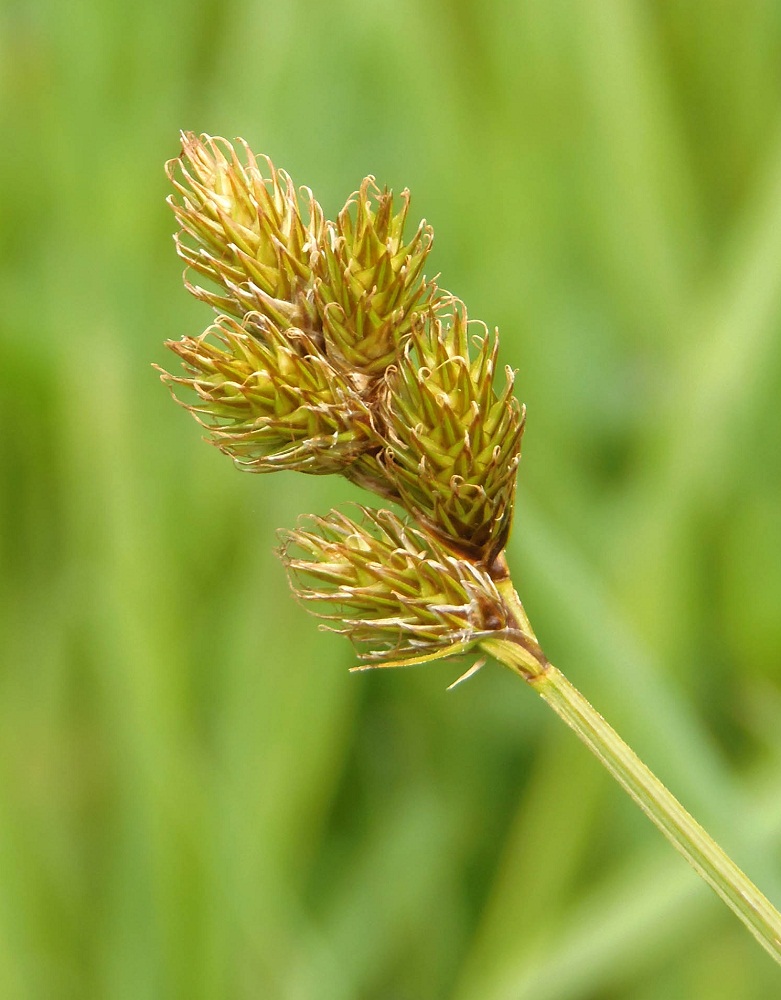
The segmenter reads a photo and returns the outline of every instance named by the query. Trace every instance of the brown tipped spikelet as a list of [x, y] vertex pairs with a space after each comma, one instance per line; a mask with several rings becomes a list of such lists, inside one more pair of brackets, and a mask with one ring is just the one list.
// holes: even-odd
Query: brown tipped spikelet
[[383, 424], [387, 433], [386, 466], [404, 505], [425, 528], [445, 541], [452, 549], [488, 565], [506, 545], [511, 523], [525, 412], [512, 394], [513, 374], [508, 367], [504, 389], [498, 394], [492, 387], [497, 364], [498, 340], [483, 327], [480, 336], [471, 337], [464, 306], [455, 300], [453, 315], [444, 320], [432, 315], [415, 329], [397, 366], [389, 370], [383, 402]]
[[[373, 443], [370, 414], [350, 385], [323, 359], [307, 334], [292, 327], [282, 332], [268, 319], [257, 314], [249, 314], [241, 324], [229, 317], [222, 317], [200, 337], [167, 342], [167, 346], [181, 358], [186, 375], [178, 377], [164, 372], [162, 376], [177, 398], [209, 431], [212, 442], [234, 459], [239, 467], [254, 472], [268, 472], [283, 468], [316, 474], [340, 472]], [[175, 392], [183, 388], [190, 391], [188, 399], [180, 400]]]
[[401, 521], [389, 511], [360, 508], [360, 523], [335, 510], [326, 517], [307, 516], [297, 530], [282, 533], [283, 543], [280, 555], [288, 570], [293, 589], [310, 611], [327, 621], [327, 627], [351, 638], [362, 660], [379, 666], [421, 662], [465, 651], [483, 639], [509, 627], [504, 603], [488, 573], [471, 563], [454, 557], [440, 543]]
[[409, 193], [402, 192], [402, 209], [394, 216], [392, 193], [377, 188], [372, 177], [368, 177], [340, 213], [336, 223], [327, 223], [322, 273], [316, 287], [316, 299], [324, 327], [327, 351], [348, 368], [370, 375], [379, 375], [395, 360], [405, 337], [418, 316], [436, 296], [435, 284], [424, 281], [423, 270], [433, 237], [431, 227], [422, 222], [408, 244], [404, 244], [404, 229], [409, 207]]
[[284, 171], [276, 170], [268, 158], [258, 159], [243, 142], [243, 159], [226, 139], [182, 133], [182, 156], [167, 163], [167, 173], [177, 193], [168, 199], [181, 227], [176, 239], [178, 253], [189, 267], [218, 286], [219, 292], [188, 284], [189, 290], [197, 297], [240, 319], [249, 311], [261, 311], [279, 325], [300, 327], [311, 331], [318, 324], [312, 299], [313, 271], [322, 252], [324, 215], [310, 192], [306, 192], [309, 221], [304, 222], [294, 184]]

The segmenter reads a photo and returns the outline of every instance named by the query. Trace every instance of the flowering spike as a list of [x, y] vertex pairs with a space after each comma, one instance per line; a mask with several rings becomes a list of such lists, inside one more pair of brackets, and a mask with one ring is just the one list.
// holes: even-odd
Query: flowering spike
[[362, 660], [372, 665], [405, 665], [465, 651], [480, 641], [509, 627], [504, 602], [487, 572], [469, 562], [454, 557], [446, 548], [386, 510], [358, 508], [363, 518], [358, 524], [339, 511], [331, 511], [326, 517], [306, 516], [297, 530], [282, 533], [283, 545], [279, 553], [287, 568], [294, 591], [308, 609], [329, 623], [327, 627], [351, 638]]
[[403, 243], [403, 233], [409, 206], [409, 192], [401, 193], [402, 209], [394, 216], [392, 193], [378, 190], [373, 177], [367, 177], [339, 215], [337, 223], [327, 223], [321, 276], [316, 285], [316, 302], [322, 318], [328, 352], [346, 366], [370, 375], [379, 375], [396, 359], [402, 342], [417, 317], [436, 297], [436, 286], [423, 278], [423, 270], [433, 237], [431, 227], [422, 222], [408, 244]]
[[423, 526], [455, 550], [488, 565], [502, 551], [510, 530], [525, 413], [512, 394], [513, 375], [508, 368], [505, 388], [498, 396], [492, 387], [499, 343], [485, 332], [469, 341], [467, 316], [461, 303], [454, 301], [454, 312], [448, 323], [431, 315], [413, 331], [399, 363], [388, 371], [382, 405], [388, 445], [383, 459], [404, 505]]
[[240, 158], [234, 146], [225, 139], [182, 132], [182, 156], [167, 163], [167, 173], [177, 193], [168, 199], [182, 229], [176, 237], [177, 251], [189, 268], [215, 283], [222, 291], [214, 292], [188, 283], [188, 289], [197, 297], [240, 319], [249, 311], [261, 311], [282, 325], [297, 326], [312, 331], [319, 323], [312, 300], [313, 270], [322, 251], [324, 222], [321, 208], [307, 190], [309, 222], [303, 221], [295, 188], [286, 172], [276, 169], [268, 158], [262, 158], [263, 168], [246, 144], [242, 143], [244, 158]]
[[167, 346], [182, 359], [185, 377], [162, 373], [162, 380], [174, 390], [183, 387], [196, 395], [194, 401], [178, 400], [210, 431], [210, 440], [246, 471], [265, 472], [288, 468], [315, 474], [342, 472], [370, 443], [370, 416], [360, 398], [319, 353], [307, 334], [294, 328], [282, 332], [272, 321], [257, 314], [249, 314], [242, 324], [228, 317], [222, 317], [200, 337], [167, 342]]

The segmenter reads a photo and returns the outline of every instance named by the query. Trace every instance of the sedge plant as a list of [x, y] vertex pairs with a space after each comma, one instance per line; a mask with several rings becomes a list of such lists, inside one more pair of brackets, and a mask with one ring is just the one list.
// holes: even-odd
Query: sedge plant
[[781, 964], [781, 914], [544, 654], [511, 579], [505, 553], [511, 529], [525, 413], [513, 394], [513, 371], [498, 364], [498, 334], [469, 319], [464, 304], [424, 274], [433, 235], [425, 221], [408, 233], [409, 193], [398, 199], [367, 177], [333, 222], [327, 220], [309, 189], [296, 189], [288, 175], [241, 143], [183, 133], [181, 155], [166, 165], [174, 191], [169, 201], [178, 222], [177, 251], [186, 265], [186, 289], [215, 309], [218, 317], [200, 336], [166, 342], [183, 364], [179, 374], [161, 371], [164, 383], [207, 431], [208, 439], [244, 470], [265, 474], [284, 468], [314, 475], [337, 474], [404, 511], [403, 518], [387, 508], [362, 507], [305, 518], [294, 531], [283, 532], [280, 553], [296, 596], [331, 629], [353, 640], [360, 663], [356, 670], [413, 665], [465, 653], [477, 658], [460, 681], [491, 657], [518, 675], [568, 724], [675, 847]]

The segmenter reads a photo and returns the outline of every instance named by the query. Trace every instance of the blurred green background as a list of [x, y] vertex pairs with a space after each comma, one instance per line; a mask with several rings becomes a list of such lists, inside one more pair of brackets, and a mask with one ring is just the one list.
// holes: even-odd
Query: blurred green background
[[501, 329], [503, 361], [519, 369], [519, 393], [530, 408], [511, 561], [520, 591], [546, 650], [775, 901], [781, 899], [781, 4], [772, 2], [333, 0], [329, 3], [220, 0], [4, 2], [1, 13], [0, 394], [2, 473], [0, 484], [0, 996], [7, 998], [355, 1000], [761, 1000], [781, 994], [777, 968], [538, 699], [496, 665], [447, 695], [459, 664], [351, 676], [349, 644], [322, 633], [292, 600], [274, 552], [275, 529], [359, 495], [342, 482], [291, 475], [240, 476], [170, 401], [149, 364], [169, 362], [161, 341], [205, 328], [210, 313], [182, 290], [162, 162], [177, 154], [179, 127], [245, 139], [314, 190], [331, 217], [366, 173], [413, 194], [412, 214], [434, 224], [433, 268], [476, 316]]

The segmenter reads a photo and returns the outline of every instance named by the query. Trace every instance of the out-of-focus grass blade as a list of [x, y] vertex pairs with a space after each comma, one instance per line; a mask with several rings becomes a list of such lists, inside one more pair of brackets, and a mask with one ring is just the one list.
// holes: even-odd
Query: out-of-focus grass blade
[[[674, 856], [660, 848], [651, 853], [639, 852], [625, 865], [610, 874], [606, 882], [580, 901], [570, 922], [564, 919], [556, 938], [529, 960], [522, 958], [514, 971], [511, 958], [503, 969], [496, 969], [495, 990], [479, 994], [489, 1000], [585, 1000], [599, 991], [631, 984], [654, 970], [657, 963], [686, 952], [702, 934], [702, 925], [730, 924], [730, 919], [704, 885]], [[774, 851], [781, 840], [781, 808], [767, 810], [767, 802], [779, 802], [778, 773], [774, 773], [754, 792], [747, 814], [763, 851]], [[749, 949], [745, 952], [746, 976], [771, 983], [777, 979], [777, 970], [759, 950]], [[745, 935], [741, 928], [735, 924], [734, 933]]]
[[[551, 726], [544, 731], [536, 755], [535, 768], [528, 787], [520, 800], [514, 822], [507, 836], [492, 888], [459, 976], [457, 998], [475, 997], [492, 981], [496, 968], [502, 968], [508, 956], [532, 953], [553, 933], [577, 889], [578, 880], [587, 866], [595, 811], [603, 800], [602, 793], [607, 779], [573, 741], [560, 741], [558, 730]], [[565, 789], [575, 787], [578, 794], [567, 793]]]

